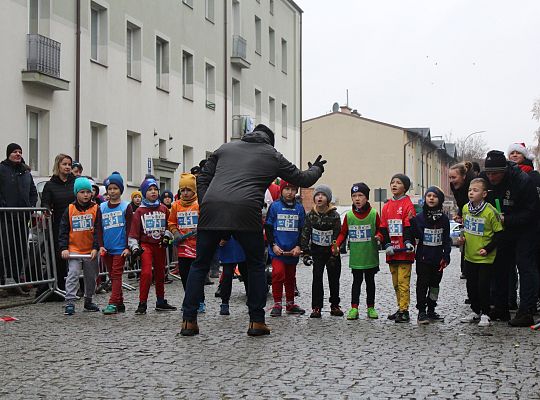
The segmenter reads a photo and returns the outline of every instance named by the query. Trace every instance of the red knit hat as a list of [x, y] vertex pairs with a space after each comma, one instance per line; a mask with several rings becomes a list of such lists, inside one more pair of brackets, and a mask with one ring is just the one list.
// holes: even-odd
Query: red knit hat
[[287, 187], [291, 187], [297, 189], [298, 189], [298, 187], [292, 184], [285, 181], [286, 180], [281, 179], [280, 184], [280, 193]]

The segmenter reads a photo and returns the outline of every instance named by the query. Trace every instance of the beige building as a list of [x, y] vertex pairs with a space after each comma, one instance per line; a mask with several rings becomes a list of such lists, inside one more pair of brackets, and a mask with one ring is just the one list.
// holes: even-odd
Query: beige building
[[396, 173], [405, 173], [411, 180], [411, 187], [409, 193], [416, 203], [428, 186], [437, 185], [450, 197], [447, 174], [449, 165], [456, 161], [455, 146], [446, 143], [441, 139], [432, 139], [429, 128], [405, 128], [365, 118], [347, 106], [342, 106], [340, 110], [318, 117], [303, 122], [301, 154], [303, 168], [307, 167], [307, 163], [320, 154], [328, 161], [321, 183], [327, 184], [333, 189], [334, 199], [337, 205], [345, 206], [350, 204], [350, 186], [356, 182], [364, 182], [371, 188], [370, 201], [375, 205], [375, 188], [387, 189], [387, 197], [390, 197], [389, 184], [391, 177]]

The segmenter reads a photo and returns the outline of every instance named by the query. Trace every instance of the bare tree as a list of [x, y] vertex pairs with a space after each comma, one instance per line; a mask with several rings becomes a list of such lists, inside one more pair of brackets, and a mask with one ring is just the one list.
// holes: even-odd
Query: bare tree
[[[540, 167], [540, 127], [534, 132], [534, 143], [530, 147], [530, 151], [534, 154], [538, 170]], [[540, 97], [533, 103], [532, 114], [532, 118], [540, 122]]]
[[488, 146], [486, 140], [480, 135], [467, 136], [458, 138], [453, 138], [453, 134], [451, 133], [445, 136], [445, 142], [455, 143], [457, 151], [458, 159], [462, 160], [479, 162], [482, 166], [488, 150]]

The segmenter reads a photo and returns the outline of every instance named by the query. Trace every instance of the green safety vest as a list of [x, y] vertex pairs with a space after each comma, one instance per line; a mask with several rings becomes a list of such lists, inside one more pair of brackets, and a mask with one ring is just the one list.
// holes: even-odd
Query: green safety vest
[[349, 268], [353, 269], [369, 269], [379, 266], [379, 258], [377, 242], [375, 237], [376, 229], [376, 218], [377, 212], [372, 208], [366, 218], [360, 220], [351, 210], [346, 215], [348, 227], [348, 235], [350, 246]]

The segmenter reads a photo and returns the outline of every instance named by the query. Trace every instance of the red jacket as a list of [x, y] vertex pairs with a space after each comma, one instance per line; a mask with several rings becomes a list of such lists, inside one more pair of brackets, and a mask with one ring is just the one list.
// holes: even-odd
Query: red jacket
[[[412, 238], [410, 219], [416, 215], [415, 209], [408, 195], [406, 195], [401, 198], [396, 200], [390, 199], [384, 206], [382, 210], [381, 223], [381, 231], [385, 239], [384, 244], [385, 249], [390, 245], [396, 249], [404, 249], [407, 242], [413, 244], [413, 236]], [[400, 252], [390, 256], [387, 255], [386, 259], [388, 263], [413, 263], [415, 258], [414, 252]]]

